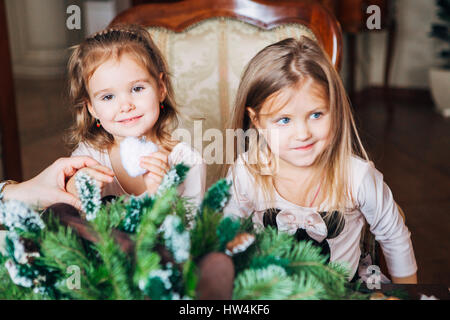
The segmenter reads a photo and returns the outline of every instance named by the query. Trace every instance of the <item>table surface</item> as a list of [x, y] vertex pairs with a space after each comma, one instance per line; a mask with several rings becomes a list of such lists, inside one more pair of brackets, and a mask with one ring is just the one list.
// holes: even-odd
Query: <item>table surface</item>
[[388, 293], [402, 291], [407, 293], [409, 297], [405, 300], [420, 300], [421, 294], [428, 296], [428, 297], [433, 296], [440, 300], [450, 300], [450, 286], [443, 284], [382, 284], [380, 290], [373, 290], [376, 292]]

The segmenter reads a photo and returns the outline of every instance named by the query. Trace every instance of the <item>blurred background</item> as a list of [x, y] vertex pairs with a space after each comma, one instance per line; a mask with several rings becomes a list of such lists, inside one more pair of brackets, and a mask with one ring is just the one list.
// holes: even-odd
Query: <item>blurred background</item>
[[[318, 0], [337, 16], [344, 32], [344, 52], [341, 74], [352, 101], [361, 135], [372, 159], [392, 190], [395, 198], [406, 214], [406, 223], [411, 232], [419, 269], [419, 283], [450, 283], [450, 155], [450, 96], [450, 70], [443, 68], [448, 60], [441, 58], [448, 43], [430, 35], [434, 24], [443, 22], [450, 26], [450, 12], [445, 20], [438, 16], [439, 8], [436, 0]], [[18, 136], [10, 135], [10, 148], [19, 147], [19, 157], [10, 162], [8, 172], [0, 171], [1, 178], [26, 179], [34, 176], [59, 157], [69, 154], [63, 142], [63, 135], [72, 122], [72, 116], [66, 101], [66, 65], [70, 46], [78, 43], [84, 37], [107, 26], [118, 13], [132, 6], [146, 2], [165, 2], [146, 0], [0, 0], [2, 66], [0, 76], [1, 86], [14, 93], [11, 98], [0, 97], [6, 105], [15, 105], [15, 109], [1, 110], [2, 125], [10, 128], [15, 114], [17, 118]], [[381, 9], [382, 25], [380, 30], [368, 30], [366, 8], [375, 3]], [[66, 12], [72, 4], [81, 8], [80, 28], [71, 30], [66, 27], [66, 21], [72, 12]], [[435, 34], [444, 33], [443, 29], [435, 28]], [[13, 81], [8, 80], [8, 71], [12, 76]], [[2, 140], [7, 138], [4, 130]]]

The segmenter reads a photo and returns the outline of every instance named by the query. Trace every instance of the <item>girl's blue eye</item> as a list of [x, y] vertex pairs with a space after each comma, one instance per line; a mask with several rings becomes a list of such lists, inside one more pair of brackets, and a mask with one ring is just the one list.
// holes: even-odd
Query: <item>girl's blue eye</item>
[[313, 119], [317, 119], [321, 117], [323, 113], [321, 112], [316, 112], [312, 114], [311, 113], [311, 118]]
[[143, 88], [145, 87], [139, 86], [135, 86], [137, 87], [133, 87], [132, 91], [135, 92], [139, 92], [145, 89]]
[[103, 96], [102, 99], [104, 101], [108, 101], [112, 100], [114, 96], [110, 94]]
[[284, 125], [289, 123], [290, 121], [290, 119], [286, 117], [284, 117], [280, 119], [276, 122], [279, 124], [280, 124]]

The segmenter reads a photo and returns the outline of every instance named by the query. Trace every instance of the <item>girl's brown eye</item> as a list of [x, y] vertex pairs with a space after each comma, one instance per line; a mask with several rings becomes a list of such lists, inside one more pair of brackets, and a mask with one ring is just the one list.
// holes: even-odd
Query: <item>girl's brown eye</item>
[[102, 99], [104, 101], [108, 101], [112, 100], [114, 96], [110, 94], [103, 96]]
[[139, 86], [135, 87], [132, 88], [133, 92], [139, 92], [145, 89], [143, 88], [145, 87]]

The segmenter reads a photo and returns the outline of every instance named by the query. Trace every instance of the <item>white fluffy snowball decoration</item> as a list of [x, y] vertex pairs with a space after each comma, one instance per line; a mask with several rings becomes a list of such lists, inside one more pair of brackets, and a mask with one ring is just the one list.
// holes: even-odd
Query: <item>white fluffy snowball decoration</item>
[[152, 153], [157, 151], [158, 149], [157, 145], [150, 141], [146, 141], [145, 136], [141, 139], [134, 137], [127, 137], [121, 142], [120, 147], [120, 153], [122, 164], [124, 168], [131, 177], [136, 177], [140, 175], [145, 174], [148, 170], [139, 167], [140, 157], [144, 156], [148, 156]]

